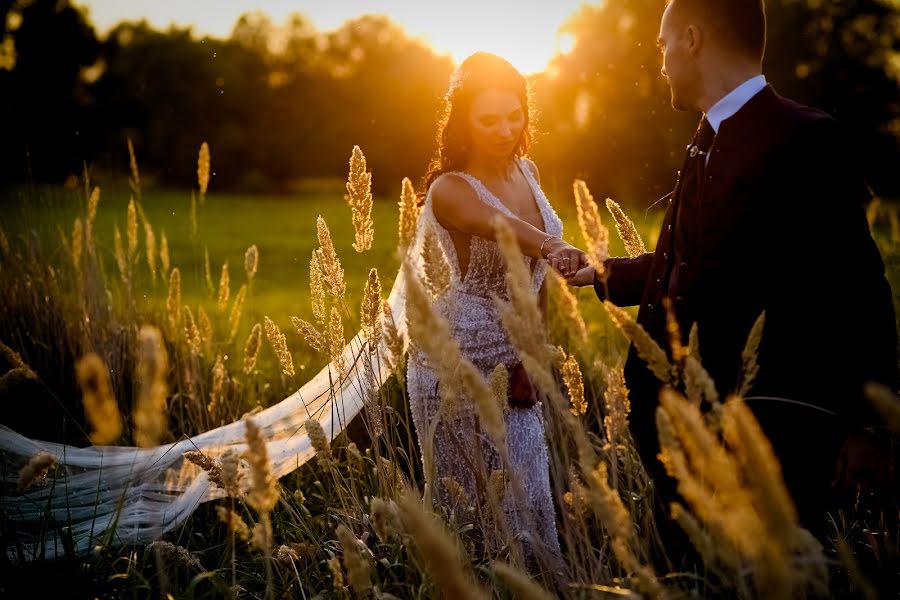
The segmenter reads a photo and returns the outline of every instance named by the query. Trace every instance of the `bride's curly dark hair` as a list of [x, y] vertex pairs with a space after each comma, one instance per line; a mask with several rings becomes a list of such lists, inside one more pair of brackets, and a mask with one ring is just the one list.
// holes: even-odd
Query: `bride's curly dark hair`
[[487, 52], [476, 52], [464, 60], [453, 74], [446, 97], [444, 111], [439, 127], [437, 156], [430, 162], [427, 173], [423, 179], [425, 188], [418, 194], [420, 205], [434, 181], [443, 173], [458, 170], [464, 165], [470, 151], [469, 133], [467, 119], [474, 98], [480, 93], [488, 89], [510, 91], [516, 94], [521, 102], [525, 118], [525, 126], [512, 155], [519, 158], [525, 155], [532, 137], [531, 126], [531, 108], [528, 82], [516, 68], [503, 58]]

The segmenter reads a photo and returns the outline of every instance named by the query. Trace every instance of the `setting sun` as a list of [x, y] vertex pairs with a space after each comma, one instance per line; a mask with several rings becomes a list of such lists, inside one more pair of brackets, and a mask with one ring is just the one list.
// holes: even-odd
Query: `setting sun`
[[410, 35], [423, 39], [439, 52], [448, 54], [458, 63], [476, 50], [485, 50], [504, 56], [525, 74], [543, 71], [555, 52], [566, 49], [567, 40], [558, 38], [558, 29], [583, 2], [579, 0], [559, 0], [555, 2], [530, 5], [508, 0], [485, 2], [430, 2], [345, 0], [340, 2], [317, 2], [309, 0], [240, 0], [223, 3], [212, 0], [197, 0], [190, 2], [159, 2], [155, 0], [85, 0], [82, 4], [88, 7], [91, 19], [102, 32], [120, 21], [146, 19], [155, 26], [166, 27], [172, 23], [182, 26], [192, 25], [197, 33], [226, 37], [241, 14], [257, 10], [269, 15], [277, 24], [294, 11], [307, 16], [318, 29], [335, 29], [347, 20], [363, 14], [384, 14], [404, 27]]

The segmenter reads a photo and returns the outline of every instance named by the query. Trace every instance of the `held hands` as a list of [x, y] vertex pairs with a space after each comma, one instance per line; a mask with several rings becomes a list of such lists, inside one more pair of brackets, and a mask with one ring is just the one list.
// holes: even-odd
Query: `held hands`
[[542, 249], [542, 253], [549, 263], [551, 267], [568, 280], [587, 267], [588, 263], [587, 255], [582, 251], [559, 238], [554, 237], [548, 240]]
[[595, 284], [595, 268], [592, 264], [583, 268], [565, 281], [569, 286], [576, 287], [590, 286]]

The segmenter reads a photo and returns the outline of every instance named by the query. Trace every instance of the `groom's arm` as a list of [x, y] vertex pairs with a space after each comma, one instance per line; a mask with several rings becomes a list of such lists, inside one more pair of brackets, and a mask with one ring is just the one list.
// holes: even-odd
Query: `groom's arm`
[[600, 301], [607, 300], [618, 306], [632, 306], [640, 304], [653, 260], [654, 253], [647, 253], [634, 257], [623, 257], [609, 258], [604, 262], [605, 275], [595, 274], [594, 281], [594, 288]]

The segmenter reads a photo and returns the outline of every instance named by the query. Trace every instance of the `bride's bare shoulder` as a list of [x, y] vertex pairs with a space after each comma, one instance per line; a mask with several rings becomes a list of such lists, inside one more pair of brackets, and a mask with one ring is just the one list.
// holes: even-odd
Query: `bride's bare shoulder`
[[436, 213], [443, 213], [449, 211], [457, 211], [470, 203], [478, 201], [478, 196], [472, 185], [461, 176], [454, 173], [444, 173], [433, 181], [430, 191], [433, 206]]

